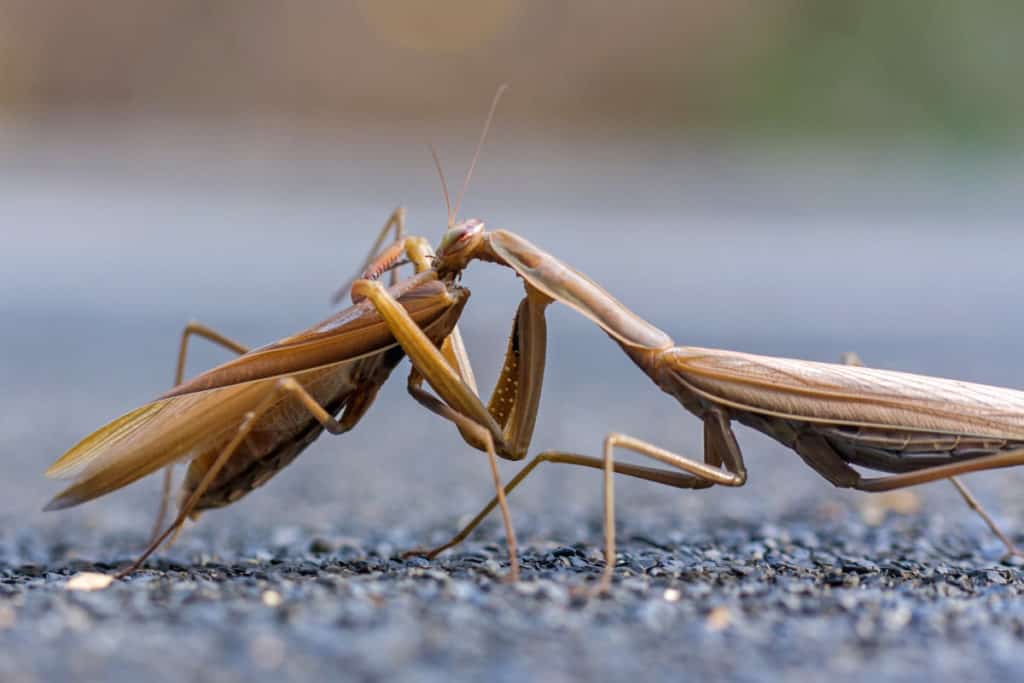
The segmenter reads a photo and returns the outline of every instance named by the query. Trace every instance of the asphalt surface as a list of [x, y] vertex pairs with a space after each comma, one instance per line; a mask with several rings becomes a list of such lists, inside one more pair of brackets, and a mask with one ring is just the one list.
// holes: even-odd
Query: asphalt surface
[[[659, 527], [637, 530], [627, 524], [613, 592], [602, 600], [580, 596], [580, 589], [593, 583], [604, 562], [594, 544], [531, 540], [520, 554], [524, 578], [514, 586], [501, 581], [506, 568], [502, 543], [472, 542], [436, 562], [395, 559], [400, 540], [386, 536], [346, 538], [280, 526], [243, 539], [224, 533], [194, 535], [143, 572], [96, 593], [65, 590], [68, 575], [83, 571], [109, 572], [114, 565], [67, 557], [81, 553], [128, 560], [130, 553], [122, 537], [75, 535], [76, 553], [27, 534], [0, 546], [0, 627], [4, 628], [0, 667], [3, 680], [296, 680], [334, 678], [362, 680], [622, 680], [626, 677], [761, 680], [768, 674], [792, 680], [919, 680], [929, 673], [962, 680], [1016, 680], [1020, 666], [1020, 639], [1024, 630], [1022, 566], [1002, 563], [980, 548], [976, 537], [920, 520], [900, 519], [871, 528], [856, 519], [831, 523], [813, 519], [754, 524], [724, 524], [706, 532], [681, 532]], [[530, 539], [557, 537], [542, 526], [530, 529]]]
[[[397, 560], [400, 550], [443, 541], [490, 497], [487, 464], [405, 395], [401, 368], [357, 430], [340, 438], [323, 437], [269, 485], [225, 510], [209, 512], [138, 574], [97, 593], [66, 590], [67, 578], [82, 571], [111, 572], [141, 549], [155, 510], [158, 482], [146, 480], [94, 503], [60, 513], [39, 512], [58, 487], [40, 474], [60, 453], [97, 426], [166, 389], [181, 325], [195, 317], [248, 344], [263, 343], [303, 328], [327, 314], [326, 297], [363, 256], [371, 232], [398, 201], [407, 204], [416, 232], [442, 215], [429, 160], [420, 148], [344, 138], [314, 143], [285, 141], [261, 158], [247, 139], [210, 151], [214, 135], [158, 146], [151, 134], [61, 136], [46, 130], [1, 137], [4, 249], [0, 285], [0, 458], [0, 681], [323, 680], [621, 680], [628, 677], [757, 680], [1015, 680], [1024, 663], [1024, 567], [1002, 559], [1002, 547], [945, 483], [923, 487], [912, 497], [881, 498], [835, 491], [776, 443], [738, 427], [751, 478], [744, 489], [683, 492], [629, 480], [618, 483], [620, 553], [613, 593], [600, 600], [579, 595], [602, 570], [599, 473], [543, 466], [510, 499], [521, 546], [522, 582], [509, 586], [501, 525], [492, 519], [464, 545], [433, 562]], [[997, 166], [938, 173], [941, 163], [891, 167], [871, 155], [834, 161], [722, 158], [662, 140], [524, 140], [516, 131], [496, 136], [466, 205], [570, 260], [681, 342], [827, 361], [852, 348], [876, 366], [1024, 387], [1019, 348], [1024, 326], [1006, 302], [1024, 289], [1016, 173]], [[650, 384], [608, 339], [565, 310], [551, 310], [548, 372], [534, 446], [596, 453], [607, 430], [626, 431], [685, 453], [700, 452], [700, 424]], [[463, 330], [484, 388], [492, 384], [520, 288], [509, 274], [480, 266], [465, 275], [472, 292]], [[1024, 541], [1022, 474], [1009, 471], [970, 476], [974, 491], [1017, 542]], [[191, 372], [228, 357], [199, 344], [190, 360]]]

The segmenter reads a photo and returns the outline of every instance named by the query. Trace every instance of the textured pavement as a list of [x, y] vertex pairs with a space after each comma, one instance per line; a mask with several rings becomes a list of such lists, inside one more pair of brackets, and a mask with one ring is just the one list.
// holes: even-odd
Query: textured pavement
[[[521, 554], [523, 581], [515, 586], [504, 583], [503, 545], [475, 541], [435, 562], [397, 560], [388, 537], [357, 539], [312, 535], [288, 526], [265, 531], [260, 538], [193, 538], [134, 577], [97, 592], [71, 592], [62, 587], [72, 571], [110, 571], [112, 565], [67, 559], [68, 546], [32, 540], [1, 545], [0, 578], [0, 675], [6, 681], [57, 680], [299, 680], [332, 677], [361, 680], [621, 680], [627, 677], [763, 680], [766, 673], [792, 680], [920, 680], [926, 672], [953, 679], [1014, 680], [1020, 667], [1020, 640], [1024, 631], [1024, 576], [1018, 563], [1004, 564], [979, 549], [977, 538], [918, 520], [898, 518], [873, 528], [854, 518], [842, 522], [786, 521], [756, 525], [727, 524], [707, 532], [684, 533], [656, 527], [625, 535], [613, 593], [602, 599], [581, 598], [579, 589], [597, 578], [603, 559], [594, 545], [530, 541]], [[99, 536], [97, 553], [106, 555], [123, 540]], [[544, 537], [544, 528], [534, 528], [529, 536]]]

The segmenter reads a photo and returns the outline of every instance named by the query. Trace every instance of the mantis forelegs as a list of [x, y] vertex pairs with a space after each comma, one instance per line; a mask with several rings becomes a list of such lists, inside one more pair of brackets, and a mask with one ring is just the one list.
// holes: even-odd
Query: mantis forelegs
[[[515, 555], [515, 537], [496, 466], [496, 456], [522, 458], [509, 445], [509, 441], [514, 444], [523, 439], [528, 443], [541, 387], [528, 385], [542, 376], [533, 371], [526, 371], [526, 379], [519, 388], [527, 397], [527, 407], [502, 414], [497, 420], [480, 400], [474, 388], [465, 381], [458, 363], [455, 367], [414, 322], [407, 312], [379, 282], [359, 279], [352, 287], [352, 295], [368, 299], [388, 325], [389, 329], [412, 362], [413, 368], [409, 383], [410, 394], [425, 407], [455, 423], [468, 443], [486, 451], [490, 459], [498, 500], [505, 522], [511, 562], [510, 576], [518, 577], [518, 565]], [[441, 398], [436, 398], [419, 386], [424, 378]], [[527, 415], [524, 419], [510, 420], [508, 416], [521, 410]], [[511, 440], [506, 438], [506, 428], [510, 422], [516, 426]], [[528, 313], [527, 318], [542, 314], [544, 304], [536, 299], [539, 313]], [[535, 365], [527, 360], [523, 365], [532, 369]], [[518, 402], [518, 391], [510, 400]], [[527, 309], [532, 305], [527, 296]], [[526, 337], [532, 336], [527, 328]]]

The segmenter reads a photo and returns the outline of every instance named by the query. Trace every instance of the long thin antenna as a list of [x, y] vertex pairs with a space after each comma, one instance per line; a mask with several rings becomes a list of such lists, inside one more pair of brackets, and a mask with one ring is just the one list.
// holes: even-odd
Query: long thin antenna
[[432, 141], [429, 146], [433, 160], [440, 178], [447, 212], [447, 227], [450, 228], [453, 224], [453, 217], [448, 188], [437, 150]]
[[508, 84], [502, 84], [499, 87], [492, 101], [491, 107], [480, 137], [473, 159], [468, 171], [456, 205], [453, 217], [457, 215], [470, 181], [479, 157], [483, 144], [485, 140], [499, 102], [503, 94], [508, 88]]

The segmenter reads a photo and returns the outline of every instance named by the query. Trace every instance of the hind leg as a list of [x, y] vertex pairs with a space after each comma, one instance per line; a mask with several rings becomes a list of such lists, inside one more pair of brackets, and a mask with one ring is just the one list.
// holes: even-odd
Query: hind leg
[[[183, 382], [189, 341], [193, 335], [203, 338], [217, 345], [241, 355], [249, 351], [247, 347], [196, 321], [190, 321], [182, 331], [178, 354], [173, 386], [177, 386]], [[153, 542], [159, 534], [164, 524], [169, 506], [173, 482], [173, 465], [164, 468], [164, 473], [161, 492], [161, 500], [150, 537], [149, 544]]]
[[[996, 537], [1003, 543], [1006, 549], [1004, 559], [1015, 555], [1020, 557], [1024, 555], [1000, 528], [989, 514], [961, 480], [957, 476], [952, 476], [948, 479], [964, 500], [968, 507], [978, 514]], [[841, 355], [842, 365], [865, 366], [858, 354], [854, 352], [847, 352]]]

